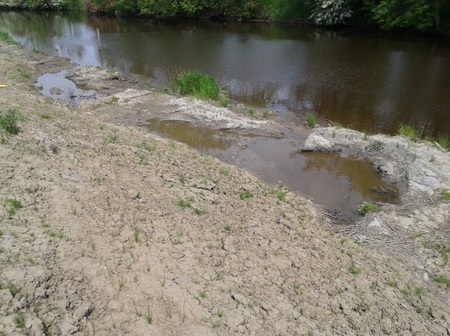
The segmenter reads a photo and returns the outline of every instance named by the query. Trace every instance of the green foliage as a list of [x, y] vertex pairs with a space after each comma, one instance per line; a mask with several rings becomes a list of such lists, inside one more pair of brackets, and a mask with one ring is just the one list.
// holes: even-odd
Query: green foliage
[[143, 149], [149, 152], [152, 152], [156, 150], [156, 144], [154, 140], [150, 138], [148, 142], [142, 142], [142, 143], [138, 145], [138, 147]]
[[360, 274], [362, 272], [361, 268], [354, 264], [352, 264], [349, 268], [349, 273], [355, 276]]
[[52, 119], [51, 115], [47, 114], [42, 114], [39, 116], [43, 119], [49, 120]]
[[0, 128], [3, 129], [7, 133], [11, 135], [17, 135], [19, 132], [19, 128], [17, 124], [18, 120], [19, 121], [25, 120], [22, 114], [17, 110], [9, 110], [5, 112], [0, 112]]
[[2, 30], [0, 30], [0, 40], [2, 40], [10, 44], [17, 44], [11, 37], [8, 33]]
[[184, 95], [192, 95], [196, 97], [204, 99], [207, 98], [215, 100], [219, 100], [219, 88], [217, 84], [214, 79], [210, 76], [197, 72], [182, 72], [177, 78], [173, 84], [173, 89], [178, 92]]
[[312, 12], [312, 6], [313, 2], [308, 0], [292, 0], [288, 1], [284, 0], [262, 0], [263, 6], [263, 16], [267, 17], [272, 20], [279, 21], [295, 21], [301, 19], [305, 20], [309, 18]]
[[434, 281], [438, 283], [442, 284], [446, 286], [446, 289], [450, 289], [450, 279], [448, 277], [444, 276], [438, 276], [434, 278]]
[[25, 329], [26, 325], [25, 322], [25, 318], [21, 315], [19, 315], [15, 317], [15, 324], [17, 328], [21, 329]]
[[315, 119], [315, 118], [312, 114], [308, 113], [306, 116], [306, 122], [309, 128], [310, 127], [314, 127], [316, 122]]
[[369, 202], [363, 202], [360, 206], [358, 210], [361, 215], [364, 215], [370, 212], [375, 212], [373, 213], [379, 212], [381, 211], [380, 207], [377, 205], [373, 203]]
[[253, 198], [254, 196], [251, 192], [247, 191], [244, 192], [240, 194], [240, 199], [244, 200], [245, 199]]
[[450, 191], [444, 191], [442, 194], [443, 200], [448, 201], [450, 201]]
[[409, 138], [414, 141], [418, 140], [419, 138], [419, 134], [417, 130], [414, 127], [406, 125], [400, 125], [399, 129], [398, 130], [399, 134], [403, 135]]
[[179, 199], [177, 203], [182, 209], [191, 208], [194, 201], [195, 200], [192, 197], [187, 199]]
[[311, 19], [318, 25], [334, 25], [344, 23], [346, 19], [351, 18], [352, 12], [347, 2], [343, 0], [316, 0], [316, 7], [311, 15]]
[[450, 140], [449, 135], [440, 135], [438, 139], [438, 143], [441, 147], [445, 149], [448, 148]]
[[7, 199], [6, 202], [7, 203], [9, 204], [8, 213], [11, 216], [15, 214], [19, 209], [23, 208], [23, 206], [21, 202], [19, 200], [15, 199]]
[[412, 29], [420, 31], [433, 31], [435, 24], [435, 19], [436, 9], [434, 3], [426, 0], [383, 0], [373, 7], [372, 11], [374, 19], [382, 29], [391, 29], [395, 28]]

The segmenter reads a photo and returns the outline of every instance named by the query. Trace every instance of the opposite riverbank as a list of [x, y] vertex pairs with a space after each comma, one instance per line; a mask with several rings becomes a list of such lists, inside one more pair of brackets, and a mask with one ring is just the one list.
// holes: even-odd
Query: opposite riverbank
[[[106, 96], [75, 107], [39, 95], [33, 81], [50, 69], [71, 69], [67, 61], [36, 53], [0, 41], [0, 66], [2, 73], [0, 95], [1, 111], [15, 110], [20, 116], [18, 135], [3, 135], [0, 150], [1, 187], [0, 258], [0, 330], [6, 335], [69, 335], [122, 335], [182, 335], [243, 334], [266, 335], [353, 335], [370, 334], [439, 335], [449, 333], [448, 248], [437, 234], [448, 234], [448, 203], [437, 197], [439, 189], [434, 190], [435, 205], [443, 209], [441, 221], [426, 230], [433, 234], [426, 257], [434, 266], [425, 276], [416, 272], [409, 259], [355, 242], [353, 230], [337, 230], [315, 205], [282, 186], [269, 187], [249, 173], [202, 154], [181, 143], [151, 135], [108, 115], [108, 109], [138, 117], [132, 106], [152, 106], [161, 113], [171, 113], [175, 110], [200, 122], [203, 118], [212, 127], [251, 127], [251, 120], [220, 108], [215, 115], [203, 114], [200, 102], [186, 98], [175, 98], [155, 90], [142, 94], [141, 84], [130, 78], [100, 70], [92, 71], [91, 86]], [[183, 113], [178, 106], [189, 108], [194, 103], [196, 114]], [[268, 132], [277, 132], [277, 125], [271, 125]]]

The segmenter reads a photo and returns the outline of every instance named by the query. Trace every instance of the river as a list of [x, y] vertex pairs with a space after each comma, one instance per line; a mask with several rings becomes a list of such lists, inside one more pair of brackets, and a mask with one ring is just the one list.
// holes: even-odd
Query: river
[[[102, 66], [151, 77], [166, 85], [177, 72], [188, 69], [205, 72], [217, 78], [233, 99], [256, 107], [279, 111], [278, 118], [303, 123], [306, 114], [312, 113], [321, 124], [332, 122], [367, 132], [395, 134], [400, 124], [413, 125], [424, 135], [436, 137], [450, 133], [450, 42], [445, 40], [392, 36], [354, 31], [336, 31], [291, 25], [194, 21], [175, 21], [161, 22], [140, 18], [124, 18], [88, 16], [83, 14], [71, 14], [16, 12], [0, 12], [1, 29], [8, 31], [18, 41], [29, 48], [69, 58], [75, 63], [83, 65]], [[100, 32], [100, 43], [96, 31]]]

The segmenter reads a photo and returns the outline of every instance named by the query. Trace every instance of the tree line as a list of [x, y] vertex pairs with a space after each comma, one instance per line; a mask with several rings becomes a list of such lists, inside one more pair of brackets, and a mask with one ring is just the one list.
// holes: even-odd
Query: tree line
[[223, 0], [219, 1], [215, 0], [16, 0], [21, 2], [24, 6], [33, 9], [46, 8], [57, 9], [83, 9], [90, 12], [135, 15], [145, 15], [162, 18], [182, 17], [203, 18], [230, 18], [251, 20], [255, 19], [273, 21], [309, 22], [319, 25], [333, 26], [343, 24], [379, 28], [387, 30], [396, 29], [412, 30], [423, 32], [431, 32], [450, 33], [450, 0]]

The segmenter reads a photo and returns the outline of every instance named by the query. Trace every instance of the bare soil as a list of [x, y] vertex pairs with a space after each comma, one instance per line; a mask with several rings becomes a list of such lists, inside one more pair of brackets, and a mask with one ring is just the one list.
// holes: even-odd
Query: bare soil
[[[112, 98], [77, 108], [40, 96], [33, 85], [35, 78], [47, 70], [68, 65], [67, 61], [40, 54], [32, 54], [19, 47], [0, 42], [0, 83], [8, 86], [0, 90], [0, 111], [16, 109], [24, 115], [19, 134], [14, 136], [1, 135], [0, 156], [0, 334], [8, 335], [319, 335], [446, 335], [450, 333], [448, 287], [412, 273], [408, 263], [398, 256], [357, 244], [348, 235], [335, 231], [318, 208], [297, 194], [282, 187], [269, 187], [249, 173], [202, 154], [183, 144], [151, 135], [135, 127], [108, 123], [95, 113], [115, 106]], [[131, 79], [104, 78], [102, 91], [111, 96], [137, 84]], [[19, 201], [21, 206], [13, 207], [12, 199]]]

